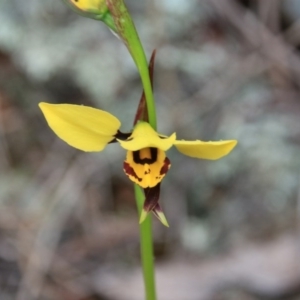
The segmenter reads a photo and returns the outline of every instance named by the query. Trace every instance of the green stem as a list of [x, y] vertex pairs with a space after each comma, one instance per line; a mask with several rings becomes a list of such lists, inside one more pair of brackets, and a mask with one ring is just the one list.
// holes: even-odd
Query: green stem
[[[155, 105], [150, 77], [145, 53], [132, 19], [123, 0], [105, 0], [114, 21], [116, 31], [127, 47], [138, 69], [142, 82], [146, 100], [149, 123], [156, 131], [156, 114]], [[153, 241], [152, 232], [152, 216], [148, 215], [146, 219], [140, 226], [140, 236], [141, 256], [144, 280], [145, 288], [146, 300], [156, 300], [155, 278], [154, 269]], [[144, 193], [140, 187], [134, 184], [136, 201], [139, 213], [141, 215], [145, 199]]]
[[[145, 288], [146, 300], [155, 300], [156, 298], [155, 278], [154, 267], [153, 243], [152, 230], [152, 216], [148, 215], [146, 219], [140, 226], [140, 245], [143, 273]], [[136, 200], [139, 214], [140, 215], [143, 207], [144, 201], [144, 194], [142, 190], [139, 186], [135, 184], [134, 187]]]
[[106, 14], [102, 16], [100, 20], [106, 24], [112, 31], [116, 32], [116, 29], [115, 24], [113, 18], [109, 12], [106, 13]]
[[138, 69], [142, 82], [145, 94], [148, 112], [149, 120], [150, 125], [156, 130], [156, 114], [155, 103], [148, 68], [148, 66], [145, 53], [134, 24], [125, 4], [123, 0], [106, 0], [107, 5], [115, 23], [116, 31], [126, 45]]
[[139, 71], [141, 77], [145, 95], [147, 106], [149, 122], [153, 129], [157, 129], [156, 113], [155, 104], [154, 98], [153, 95], [152, 87], [149, 74], [147, 63], [144, 51], [142, 47], [141, 45], [141, 47], [143, 54], [143, 58], [136, 61], [136, 64]]

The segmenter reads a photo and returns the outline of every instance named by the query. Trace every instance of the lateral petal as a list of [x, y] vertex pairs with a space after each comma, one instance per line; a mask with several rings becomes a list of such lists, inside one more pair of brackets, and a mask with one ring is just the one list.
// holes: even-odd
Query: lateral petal
[[108, 112], [85, 106], [80, 105], [62, 104], [56, 104], [40, 103], [39, 106], [43, 113], [49, 126], [56, 134], [59, 137], [71, 146], [84, 151], [101, 151], [108, 143], [114, 139], [114, 135], [116, 135], [121, 125], [119, 120]]
[[178, 151], [185, 155], [196, 158], [203, 159], [216, 160], [230, 153], [232, 149], [236, 146], [237, 142], [236, 140], [231, 140], [212, 142], [213, 141], [206, 142], [198, 140], [192, 141], [176, 140], [174, 144]]
[[149, 123], [141, 121], [135, 126], [131, 135], [125, 140], [117, 139], [122, 147], [127, 150], [132, 151], [136, 151], [145, 148], [151, 147], [160, 149], [166, 152], [173, 145], [176, 139], [176, 134], [174, 133], [169, 137], [158, 134], [150, 125]]

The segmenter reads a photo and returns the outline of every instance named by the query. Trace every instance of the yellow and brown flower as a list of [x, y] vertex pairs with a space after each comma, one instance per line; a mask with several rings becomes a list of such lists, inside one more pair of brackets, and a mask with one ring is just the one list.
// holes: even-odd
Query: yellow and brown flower
[[40, 103], [39, 105], [51, 129], [63, 140], [71, 146], [80, 150], [90, 152], [103, 150], [109, 143], [118, 142], [127, 152], [123, 167], [124, 171], [131, 181], [137, 184], [144, 189], [145, 195], [145, 201], [143, 211], [140, 217], [140, 222], [143, 222], [149, 212], [153, 212], [160, 220], [164, 225], [168, 226], [166, 219], [158, 203], [160, 188], [160, 183], [165, 176], [171, 166], [170, 161], [166, 156], [166, 151], [174, 145], [181, 154], [200, 159], [205, 159], [216, 160], [228, 154], [237, 144], [237, 140], [232, 140], [213, 142], [212, 141], [206, 142], [198, 140], [192, 141], [177, 140], [175, 132], [169, 136], [167, 136], [157, 133], [147, 122], [141, 121], [136, 124], [131, 133], [123, 133], [119, 130], [121, 126], [120, 121], [113, 115], [105, 111], [86, 106], [66, 104], [56, 104]]

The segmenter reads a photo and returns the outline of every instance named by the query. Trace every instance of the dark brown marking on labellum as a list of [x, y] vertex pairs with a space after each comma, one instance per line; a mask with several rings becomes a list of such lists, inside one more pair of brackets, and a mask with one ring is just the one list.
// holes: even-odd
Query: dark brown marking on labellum
[[125, 163], [124, 161], [123, 166], [125, 172], [128, 176], [132, 176], [135, 177], [140, 183], [142, 180], [142, 178], [139, 178], [136, 174], [133, 168], [126, 162]]
[[160, 175], [163, 175], [167, 173], [170, 167], [170, 160], [166, 157], [164, 161], [164, 165], [162, 167], [160, 171]]
[[150, 148], [150, 150], [151, 158], [145, 158], [141, 159], [140, 156], [140, 150], [136, 151], [133, 151], [133, 159], [135, 163], [144, 165], [145, 164], [153, 164], [157, 159], [157, 148]]

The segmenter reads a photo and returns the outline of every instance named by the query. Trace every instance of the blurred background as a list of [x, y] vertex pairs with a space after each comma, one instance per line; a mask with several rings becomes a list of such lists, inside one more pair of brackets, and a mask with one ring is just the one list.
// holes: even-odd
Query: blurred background
[[[159, 132], [166, 134], [176, 132], [179, 138], [208, 140], [237, 139], [239, 144], [230, 155], [218, 161], [197, 161], [179, 154], [174, 148], [167, 152], [173, 165], [162, 184], [160, 201], [170, 224], [169, 230], [154, 219], [155, 248], [158, 300], [300, 300], [300, 175], [300, 1], [294, 0], [156, 0], [140, 1], [128, 0], [127, 2], [149, 59], [153, 48], [157, 49], [154, 83]], [[48, 127], [38, 107], [39, 102], [84, 104], [109, 111], [122, 121], [122, 130], [130, 131], [142, 88], [137, 71], [125, 47], [103, 24], [77, 15], [60, 0], [0, 0], [0, 300], [143, 300], [143, 285], [139, 254], [138, 219], [131, 184], [121, 168], [126, 153], [115, 143], [100, 153], [83, 153], [72, 148], [57, 138]]]

